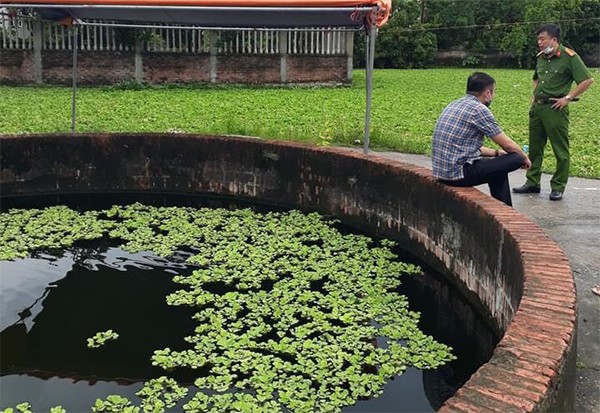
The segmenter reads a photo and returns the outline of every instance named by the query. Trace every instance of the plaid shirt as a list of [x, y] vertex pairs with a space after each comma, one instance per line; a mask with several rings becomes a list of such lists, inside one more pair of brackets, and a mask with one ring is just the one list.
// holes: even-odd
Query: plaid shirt
[[464, 178], [463, 167], [467, 163], [471, 164], [481, 156], [480, 150], [485, 136], [492, 137], [498, 135], [502, 130], [488, 107], [483, 104], [474, 95], [468, 95], [450, 103], [444, 110], [438, 119], [433, 133], [432, 150], [432, 164], [434, 177], [446, 180], [458, 180]]

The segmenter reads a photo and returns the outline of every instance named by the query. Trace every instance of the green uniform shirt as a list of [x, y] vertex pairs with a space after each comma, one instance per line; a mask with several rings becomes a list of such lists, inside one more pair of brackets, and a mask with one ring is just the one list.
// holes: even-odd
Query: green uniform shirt
[[536, 69], [533, 76], [533, 80], [539, 80], [534, 93], [535, 98], [541, 99], [555, 97], [561, 97], [566, 96], [570, 91], [573, 80], [578, 84], [583, 81], [592, 77], [591, 73], [582, 60], [575, 52], [560, 45], [556, 54], [549, 56], [542, 53], [538, 55]]

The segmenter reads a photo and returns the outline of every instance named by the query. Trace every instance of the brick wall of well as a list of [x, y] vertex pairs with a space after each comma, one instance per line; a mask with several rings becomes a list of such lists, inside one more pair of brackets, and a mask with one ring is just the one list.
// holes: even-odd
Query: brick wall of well
[[566, 255], [536, 224], [513, 209], [474, 188], [456, 188], [442, 185], [433, 178], [430, 170], [384, 158], [337, 149], [251, 139], [174, 134], [105, 134], [87, 135], [0, 136], [2, 150], [0, 154], [2, 197], [39, 194], [128, 192], [195, 193], [231, 197], [284, 207], [311, 210], [335, 217], [366, 232], [400, 240], [402, 246], [438, 270], [478, 307], [502, 337], [492, 356], [439, 411], [448, 413], [573, 411], [576, 363], [576, 296], [574, 278]]

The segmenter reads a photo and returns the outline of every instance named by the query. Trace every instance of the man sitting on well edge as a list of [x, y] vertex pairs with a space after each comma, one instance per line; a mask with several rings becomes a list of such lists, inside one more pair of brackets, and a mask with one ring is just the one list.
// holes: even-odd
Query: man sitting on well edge
[[[445, 108], [438, 119], [433, 133], [432, 152], [433, 175], [446, 185], [465, 187], [488, 183], [491, 196], [512, 207], [512, 202], [508, 180], [508, 173], [522, 167], [527, 169], [531, 167], [531, 162], [520, 146], [504, 133], [495, 119], [489, 108], [495, 93], [495, 80], [486, 73], [476, 72], [468, 77], [466, 96], [452, 102]], [[482, 147], [484, 136], [488, 136], [503, 149], [500, 150]]]

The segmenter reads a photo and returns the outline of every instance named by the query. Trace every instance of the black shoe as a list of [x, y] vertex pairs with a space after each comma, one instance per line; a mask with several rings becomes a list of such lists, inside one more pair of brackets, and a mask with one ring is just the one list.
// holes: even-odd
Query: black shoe
[[562, 199], [563, 197], [563, 191], [553, 190], [552, 190], [549, 196], [549, 199], [553, 201], [558, 201]]
[[530, 185], [525, 184], [525, 185], [518, 187], [516, 187], [512, 189], [514, 193], [520, 194], [535, 193], [540, 193], [540, 187], [528, 186]]

